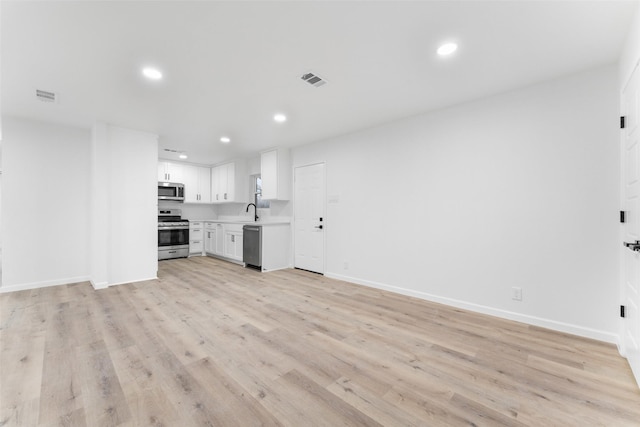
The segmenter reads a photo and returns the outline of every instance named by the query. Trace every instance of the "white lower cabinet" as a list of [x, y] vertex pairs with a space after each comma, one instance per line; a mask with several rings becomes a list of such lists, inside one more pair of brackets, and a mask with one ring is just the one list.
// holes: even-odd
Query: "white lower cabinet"
[[291, 232], [290, 223], [285, 224], [281, 224], [263, 225], [262, 230], [262, 272], [277, 270], [291, 267]]
[[[205, 221], [204, 226], [204, 251], [206, 255], [216, 257], [239, 264], [243, 264], [243, 224]], [[262, 271], [270, 271], [289, 268], [291, 264], [291, 232], [289, 223], [274, 223], [270, 224], [262, 224]]]
[[216, 232], [215, 251], [215, 255], [224, 256], [224, 237], [225, 239], [224, 230], [224, 225], [217, 222], [216, 227]]
[[216, 255], [216, 224], [209, 222], [205, 222], [204, 231], [204, 246], [206, 255]]
[[236, 224], [227, 224], [212, 222], [204, 222], [204, 251], [206, 255], [220, 257], [241, 263], [243, 258], [243, 236], [242, 225]]
[[241, 225], [230, 224], [224, 226], [224, 257], [241, 262], [243, 261], [243, 230]]
[[203, 255], [204, 251], [204, 233], [203, 222], [190, 222], [189, 228], [189, 255], [192, 256]]

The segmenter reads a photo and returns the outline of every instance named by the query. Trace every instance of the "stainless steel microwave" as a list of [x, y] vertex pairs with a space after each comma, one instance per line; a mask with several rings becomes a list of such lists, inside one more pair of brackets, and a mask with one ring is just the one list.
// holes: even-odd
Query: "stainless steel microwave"
[[166, 200], [184, 202], [184, 184], [167, 182], [158, 182], [158, 200]]

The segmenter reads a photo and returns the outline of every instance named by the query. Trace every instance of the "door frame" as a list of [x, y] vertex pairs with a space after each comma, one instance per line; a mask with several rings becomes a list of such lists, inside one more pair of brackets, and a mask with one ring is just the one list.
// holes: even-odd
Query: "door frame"
[[323, 260], [322, 265], [322, 271], [318, 273], [324, 275], [326, 274], [327, 256], [327, 226], [326, 228], [327, 220], [326, 216], [327, 212], [327, 172], [326, 161], [317, 161], [293, 166], [292, 171], [292, 180], [293, 184], [292, 193], [293, 204], [292, 209], [293, 224], [292, 237], [292, 264], [293, 268], [298, 268], [295, 266], [296, 252], [296, 247], [295, 243], [296, 239], [296, 230], [295, 223], [296, 219], [295, 214], [297, 201], [295, 196], [296, 192], [296, 177], [295, 173], [296, 169], [301, 168], [319, 165], [323, 165], [324, 169], [323, 180], [322, 186], [324, 187], [324, 199], [322, 202], [324, 216], [323, 217], [324, 229], [322, 241], [323, 246], [322, 251]]
[[[620, 152], [620, 179], [619, 183], [620, 193], [620, 210], [624, 212], [626, 205], [626, 195], [625, 191], [626, 185], [626, 133], [625, 129], [621, 129], [619, 142]], [[626, 305], [627, 294], [626, 279], [626, 268], [625, 261], [626, 253], [629, 249], [625, 247], [621, 243], [619, 251], [619, 269], [620, 273], [619, 284], [619, 298], [621, 307]], [[631, 72], [621, 86], [619, 94], [620, 116], [627, 116], [629, 113], [626, 108], [625, 92], [634, 77], [640, 80], [640, 75], [636, 76], [636, 73], [640, 73], [640, 59], [638, 59], [635, 64]], [[621, 317], [619, 331], [618, 350], [621, 355], [629, 360], [629, 353], [626, 344], [627, 323], [629, 319]], [[620, 222], [619, 235], [619, 242], [624, 242], [626, 238], [626, 225]], [[640, 378], [632, 368], [632, 373], [640, 386]], [[640, 115], [640, 112], [635, 113]], [[640, 132], [640, 129], [636, 131]]]

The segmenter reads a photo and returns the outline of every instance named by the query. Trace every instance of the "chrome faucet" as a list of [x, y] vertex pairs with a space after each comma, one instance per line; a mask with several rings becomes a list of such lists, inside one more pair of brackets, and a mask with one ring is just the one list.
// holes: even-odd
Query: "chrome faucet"
[[248, 214], [249, 208], [250, 206], [254, 206], [254, 221], [257, 222], [259, 218], [257, 214], [257, 207], [255, 203], [251, 203], [247, 205], [246, 211]]

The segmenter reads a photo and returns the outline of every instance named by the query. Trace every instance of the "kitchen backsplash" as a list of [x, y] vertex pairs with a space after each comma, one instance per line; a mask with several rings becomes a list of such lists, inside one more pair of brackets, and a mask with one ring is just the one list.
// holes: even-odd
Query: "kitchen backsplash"
[[181, 209], [182, 212], [181, 217], [187, 219], [217, 219], [216, 209], [214, 205], [208, 205], [186, 204], [178, 202], [158, 201], [158, 208]]
[[[216, 218], [224, 218], [245, 217], [248, 219], [253, 219], [253, 206], [246, 213], [247, 203], [240, 204], [236, 203], [228, 203], [230, 204], [214, 205], [214, 209], [217, 215]], [[292, 215], [291, 201], [277, 201], [271, 200], [269, 209], [258, 209], [258, 216], [263, 219], [272, 218], [280, 218], [285, 217], [289, 219]]]
[[[158, 208], [181, 209], [183, 218], [191, 220], [224, 219], [241, 217], [249, 220], [253, 218], [253, 207], [250, 208], [248, 214], [246, 211], [247, 203], [234, 203], [211, 205], [203, 205], [166, 201], [158, 201]], [[263, 219], [288, 218], [292, 217], [292, 203], [289, 201], [270, 201], [270, 209], [258, 209], [258, 216]]]

